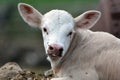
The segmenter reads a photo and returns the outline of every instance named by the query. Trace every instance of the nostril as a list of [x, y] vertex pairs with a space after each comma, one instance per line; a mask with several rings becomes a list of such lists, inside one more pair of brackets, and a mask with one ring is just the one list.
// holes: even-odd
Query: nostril
[[51, 46], [49, 46], [49, 50], [53, 50], [54, 48]]
[[60, 48], [59, 50], [62, 54], [63, 49], [64, 48]]

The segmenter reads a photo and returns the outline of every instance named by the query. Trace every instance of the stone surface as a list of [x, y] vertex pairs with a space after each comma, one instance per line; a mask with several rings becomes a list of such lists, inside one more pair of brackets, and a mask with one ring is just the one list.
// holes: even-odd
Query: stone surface
[[22, 69], [18, 64], [13, 62], [8, 62], [10, 63], [7, 63], [0, 68], [0, 80], [50, 80], [53, 76], [54, 75], [46, 76], [43, 74], [38, 74], [34, 72], [27, 70]]
[[18, 64], [11, 62], [8, 63], [4, 65], [0, 68], [0, 80], [8, 80], [15, 76], [20, 72], [22, 72], [22, 70]]

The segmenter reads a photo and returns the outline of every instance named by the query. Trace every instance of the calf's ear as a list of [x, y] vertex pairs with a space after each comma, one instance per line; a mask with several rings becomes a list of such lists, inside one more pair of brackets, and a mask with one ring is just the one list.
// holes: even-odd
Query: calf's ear
[[76, 27], [75, 25], [76, 30], [77, 28], [84, 29], [89, 29], [95, 25], [95, 24], [99, 19], [101, 15], [102, 14], [98, 11], [94, 10], [89, 10], [91, 11], [87, 11], [74, 19]]
[[39, 27], [41, 23], [42, 15], [41, 13], [36, 10], [36, 9], [29, 5], [24, 3], [19, 3], [18, 6], [18, 10], [24, 21], [30, 25], [31, 26], [35, 27]]

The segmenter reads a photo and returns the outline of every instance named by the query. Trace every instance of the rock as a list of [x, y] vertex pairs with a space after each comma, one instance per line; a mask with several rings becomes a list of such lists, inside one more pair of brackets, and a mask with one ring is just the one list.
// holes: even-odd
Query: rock
[[46, 76], [43, 74], [38, 74], [34, 72], [27, 70], [23, 70], [23, 72], [21, 72], [12, 78], [11, 80], [49, 80], [54, 76]]
[[15, 76], [20, 72], [22, 72], [22, 70], [19, 65], [13, 62], [10, 62], [4, 65], [0, 68], [0, 80], [9, 80], [13, 77]]
[[18, 64], [13, 62], [8, 62], [10, 63], [7, 63], [0, 68], [0, 80], [50, 80], [53, 76], [54, 75], [48, 76], [43, 75], [45, 74], [38, 74], [34, 72], [27, 70], [23, 70]]

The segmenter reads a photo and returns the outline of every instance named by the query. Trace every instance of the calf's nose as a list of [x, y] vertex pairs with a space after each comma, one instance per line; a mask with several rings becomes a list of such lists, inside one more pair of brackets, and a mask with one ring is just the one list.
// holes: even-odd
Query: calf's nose
[[50, 46], [49, 44], [49, 51], [54, 52], [58, 52], [62, 53], [63, 49], [63, 47], [59, 45], [55, 44], [51, 44]]

